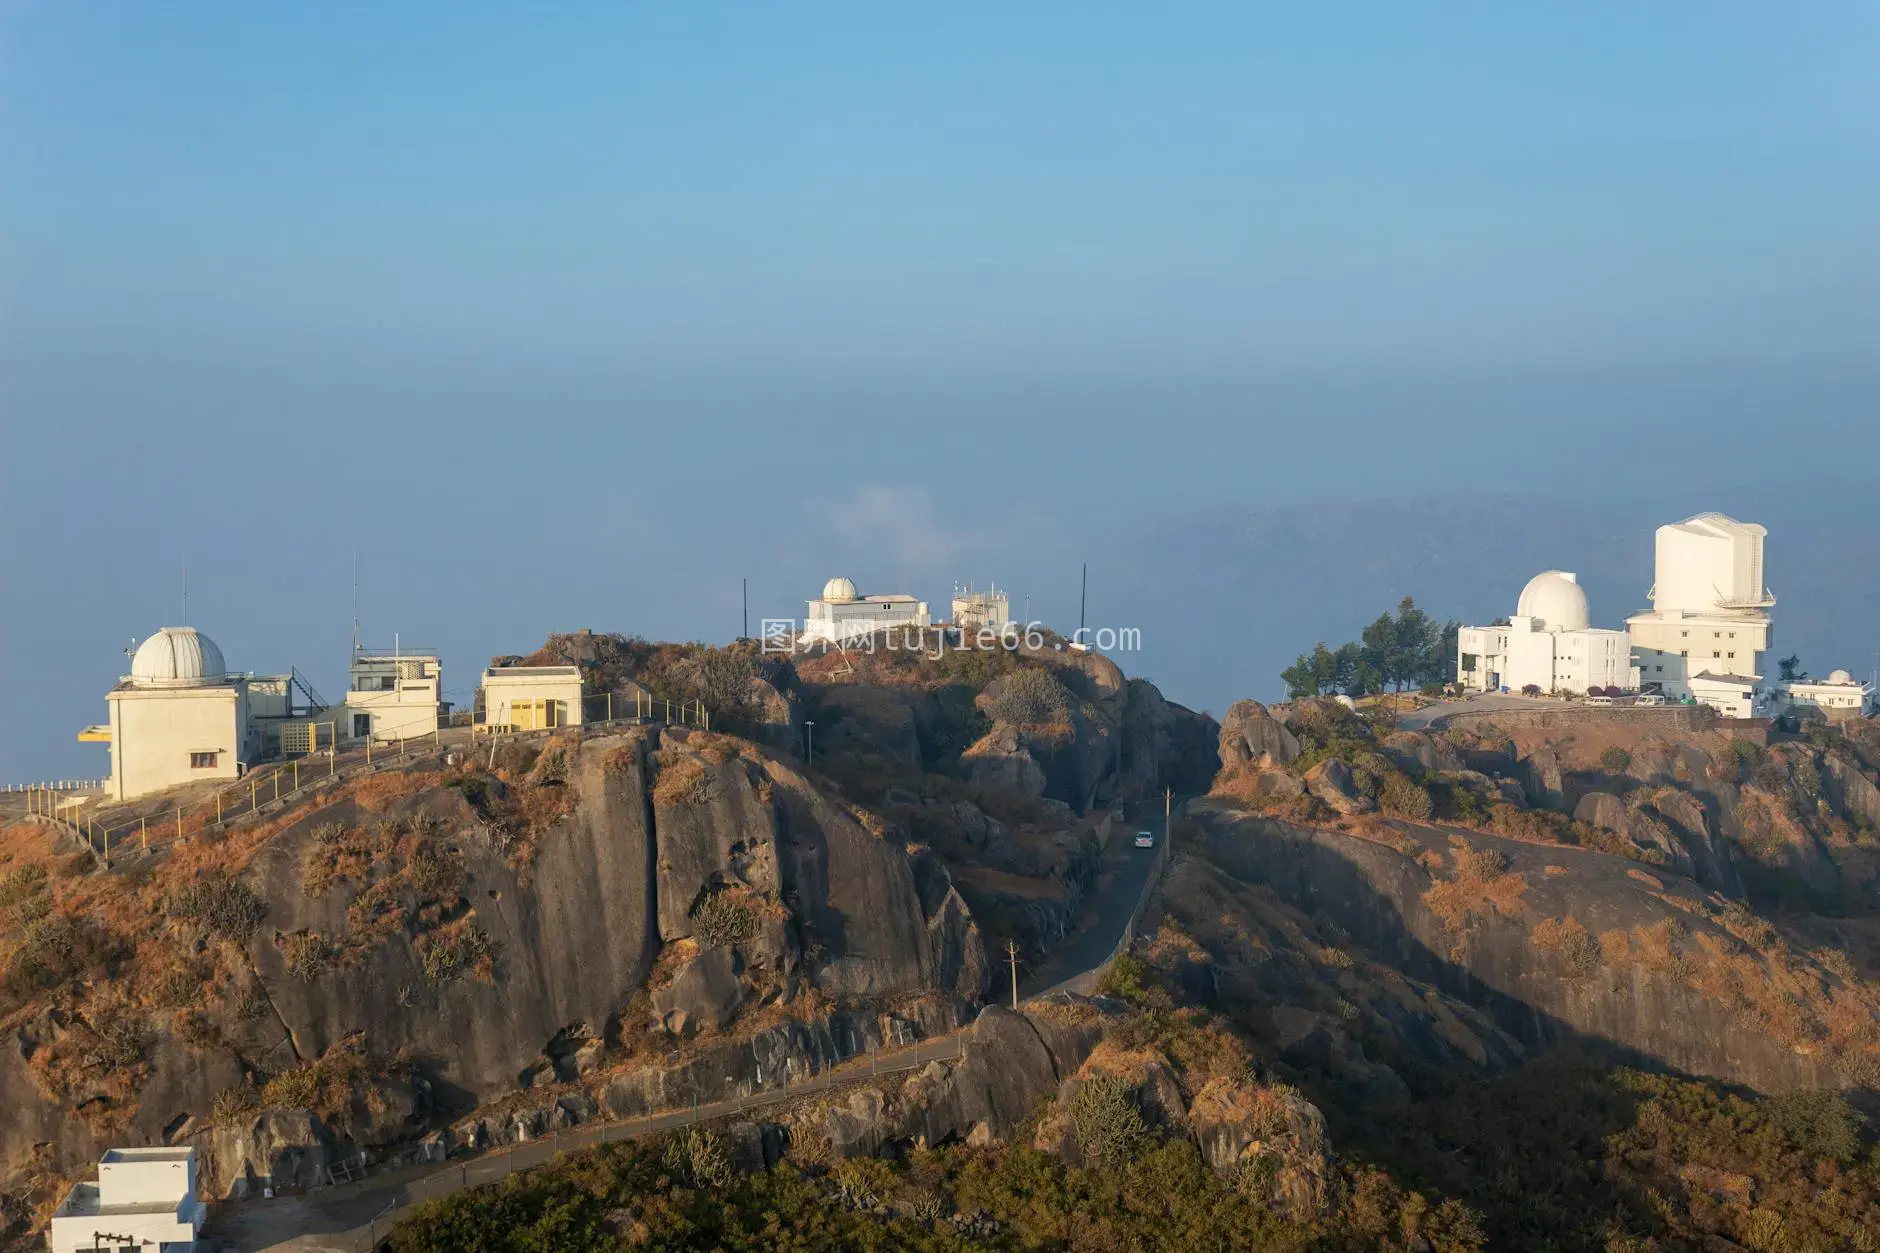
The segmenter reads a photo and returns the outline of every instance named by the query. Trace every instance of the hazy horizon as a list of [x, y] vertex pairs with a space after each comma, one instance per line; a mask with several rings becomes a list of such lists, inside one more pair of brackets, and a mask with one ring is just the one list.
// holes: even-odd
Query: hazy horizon
[[[1871, 649], [1880, 373], [1880, 13], [1865, 7], [1581, 5], [1567, 11], [1256, 10], [1222, 3], [1102, 11], [1074, 5], [776, 9], [265, 8], [204, 2], [142, 8], [13, 3], [0, 11], [0, 626], [22, 710], [0, 733], [0, 782], [105, 773], [106, 752], [72, 737], [100, 720], [127, 641], [178, 621], [185, 554], [193, 619], [241, 670], [302, 669], [329, 698], [342, 686], [357, 549], [366, 642], [438, 646], [460, 703], [488, 658], [581, 626], [668, 638], [730, 639], [748, 576], [752, 617], [795, 615], [831, 574], [943, 603], [954, 580], [999, 581], [1049, 623], [1075, 623], [1078, 562], [1092, 562], [1090, 621], [1145, 629], [1144, 655], [1118, 659], [1197, 707], [1277, 694], [1277, 667], [1318, 638], [1349, 638], [1399, 585], [1442, 615], [1506, 613], [1524, 564], [1582, 566], [1602, 624], [1636, 608], [1653, 525], [1707, 507], [1766, 511], [1779, 640], [1865, 673]], [[1537, 502], [1525, 520], [1496, 513], [1509, 495]]]

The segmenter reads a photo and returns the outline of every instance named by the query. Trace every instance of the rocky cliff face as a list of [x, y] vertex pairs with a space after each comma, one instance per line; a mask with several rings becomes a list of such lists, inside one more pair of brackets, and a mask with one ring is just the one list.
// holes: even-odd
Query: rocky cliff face
[[[1870, 985], [1832, 973], [1820, 958], [1784, 947], [1745, 910], [1734, 913], [1694, 884], [1600, 854], [1395, 823], [1384, 839], [1201, 808], [1196, 810], [1208, 859], [1239, 881], [1263, 886], [1290, 904], [1338, 928], [1357, 953], [1481, 1012], [1496, 1031], [1476, 1035], [1478, 1049], [1503, 1036], [1522, 1052], [1572, 1040], [1595, 1043], [1628, 1060], [1738, 1082], [1769, 1091], [1872, 1082], [1880, 1073], [1880, 994]], [[1797, 981], [1816, 989], [1808, 998], [1795, 996]], [[1744, 942], [1732, 927], [1766, 946]]]
[[[813, 1036], [852, 1006], [921, 999], [964, 1007], [983, 994], [989, 971], [975, 921], [943, 865], [818, 790], [792, 766], [744, 741], [678, 730], [556, 739], [538, 748], [506, 749], [495, 775], [464, 761], [340, 789], [275, 830], [195, 847], [152, 866], [141, 887], [120, 873], [77, 884], [86, 896], [141, 893], [152, 911], [123, 932], [143, 960], [207, 982], [165, 1012], [154, 971], [101, 965], [102, 983], [49, 988], [10, 1015], [0, 1059], [0, 1172], [77, 1169], [104, 1143], [198, 1142], [208, 1151], [208, 1179], [218, 1194], [272, 1169], [311, 1175], [340, 1150], [410, 1139], [458, 1114], [584, 1073], [617, 1071], [623, 1109], [636, 1083], [680, 1083], [687, 1055], [773, 1033], [755, 1055], [783, 1067], [793, 1046], [811, 1049], [796, 1065], [821, 1064]], [[112, 1031], [124, 1056], [103, 1081], [89, 1077], [82, 1055]], [[825, 1046], [860, 1045], [879, 1029], [837, 1029]], [[961, 1011], [947, 1008], [924, 1027], [949, 1028]], [[40, 890], [64, 906], [71, 894], [62, 882]]]

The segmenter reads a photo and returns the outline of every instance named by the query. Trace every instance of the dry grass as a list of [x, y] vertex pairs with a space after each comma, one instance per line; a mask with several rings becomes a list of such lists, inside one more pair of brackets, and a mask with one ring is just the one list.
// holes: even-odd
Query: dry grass
[[1452, 841], [1460, 846], [1451, 851], [1456, 864], [1454, 878], [1437, 881], [1421, 898], [1449, 932], [1465, 932], [1474, 920], [1494, 915], [1513, 917], [1524, 913], [1523, 897], [1527, 887], [1524, 875], [1508, 872], [1506, 857], [1498, 850], [1488, 847], [1474, 849], [1458, 838]]
[[370, 813], [384, 813], [394, 802], [443, 785], [445, 777], [441, 771], [408, 771], [387, 770], [366, 776], [350, 786], [347, 791], [360, 808]]
[[1600, 946], [1594, 941], [1584, 926], [1571, 915], [1558, 918], [1547, 918], [1535, 925], [1530, 934], [1530, 943], [1540, 951], [1555, 954], [1561, 959], [1569, 978], [1587, 977], [1597, 972], [1601, 964]]

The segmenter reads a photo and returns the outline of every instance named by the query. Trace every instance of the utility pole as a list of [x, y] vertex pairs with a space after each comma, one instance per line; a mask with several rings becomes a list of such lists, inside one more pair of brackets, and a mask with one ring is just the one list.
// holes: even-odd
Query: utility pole
[[1165, 793], [1165, 808], [1164, 841], [1170, 840], [1172, 832], [1172, 788], [1166, 788]]
[[805, 727], [806, 737], [805, 766], [810, 765], [813, 758], [813, 730], [814, 724], [813, 720], [805, 720]]
[[748, 577], [741, 579], [742, 593], [742, 623], [740, 639], [749, 639], [748, 622]]
[[1008, 939], [1008, 958], [1011, 974], [1011, 1007], [1014, 1012], [1018, 1011], [1017, 948], [1015, 941]]
[[1086, 622], [1088, 571], [1088, 563], [1084, 562], [1082, 568], [1082, 581], [1080, 595], [1079, 631], [1076, 638], [1078, 643], [1082, 643]]

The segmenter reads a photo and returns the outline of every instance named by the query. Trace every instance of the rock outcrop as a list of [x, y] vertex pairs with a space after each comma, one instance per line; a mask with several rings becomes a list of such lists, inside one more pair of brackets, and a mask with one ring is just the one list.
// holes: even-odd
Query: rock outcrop
[[1352, 815], [1371, 812], [1376, 809], [1376, 801], [1360, 792], [1355, 785], [1351, 770], [1338, 758], [1329, 758], [1307, 770], [1303, 781], [1310, 794], [1340, 815]]
[[1300, 754], [1301, 746], [1296, 736], [1260, 703], [1252, 700], [1240, 700], [1232, 705], [1220, 726], [1218, 751], [1223, 772], [1236, 772], [1246, 769], [1267, 770], [1289, 766]]

